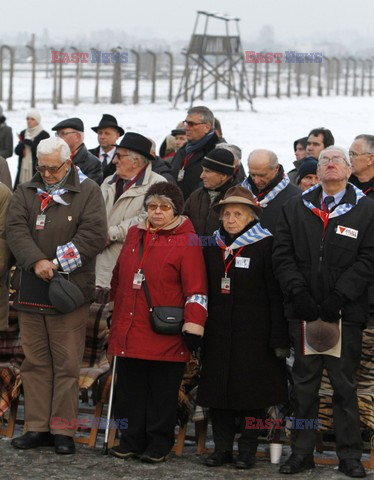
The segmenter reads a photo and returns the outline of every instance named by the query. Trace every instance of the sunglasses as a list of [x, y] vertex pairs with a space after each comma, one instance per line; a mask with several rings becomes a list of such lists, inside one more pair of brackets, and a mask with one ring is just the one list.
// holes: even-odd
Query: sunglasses
[[37, 166], [35, 167], [38, 172], [44, 174], [46, 170], [47, 171], [51, 174], [56, 174], [62, 167], [62, 166], [66, 164], [65, 162], [58, 167], [39, 166]]
[[157, 208], [160, 208], [161, 211], [166, 212], [173, 208], [171, 207], [173, 206], [166, 204], [159, 204], [151, 203], [147, 205], [147, 209], [153, 211], [157, 210]]
[[196, 126], [199, 125], [207, 123], [205, 122], [196, 122], [185, 120], [184, 119], [183, 124], [186, 126], [187, 125], [191, 128]]

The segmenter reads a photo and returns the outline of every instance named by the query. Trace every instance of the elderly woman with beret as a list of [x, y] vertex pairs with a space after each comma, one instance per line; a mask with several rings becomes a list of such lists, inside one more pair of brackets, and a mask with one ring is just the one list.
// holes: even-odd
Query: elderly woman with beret
[[208, 278], [209, 294], [208, 317], [205, 335], [203, 364], [197, 399], [198, 404], [210, 409], [216, 451], [206, 459], [207, 466], [217, 466], [233, 462], [232, 451], [236, 427], [236, 417], [240, 420], [241, 436], [238, 441], [239, 453], [236, 462], [236, 468], [251, 468], [254, 464], [260, 428], [246, 428], [246, 417], [250, 417], [252, 426], [264, 420], [266, 407], [285, 402], [287, 397], [285, 358], [288, 353], [289, 341], [283, 311], [281, 291], [273, 275], [271, 260], [273, 238], [270, 232], [262, 227], [258, 220], [261, 210], [250, 191], [240, 186], [234, 186], [227, 191], [223, 199], [214, 208], [221, 213], [222, 226], [213, 234], [217, 243], [204, 249]]
[[[190, 358], [189, 351], [194, 352], [201, 347], [207, 308], [207, 290], [206, 273], [202, 250], [197, 241], [191, 221], [181, 215], [183, 208], [183, 196], [181, 190], [175, 185], [164, 181], [151, 186], [147, 192], [144, 200], [147, 218], [139, 224], [130, 228], [124, 245], [113, 272], [111, 287], [111, 296], [114, 301], [113, 319], [110, 331], [108, 353], [117, 356], [117, 372], [115, 412], [116, 419], [127, 419], [128, 428], [122, 431], [120, 445], [111, 449], [110, 454], [125, 459], [139, 456], [142, 461], [152, 463], [164, 461], [174, 443], [174, 430], [176, 422], [178, 392], [185, 364]], [[150, 302], [153, 307], [183, 307], [183, 333], [166, 334], [154, 330], [150, 322]]]

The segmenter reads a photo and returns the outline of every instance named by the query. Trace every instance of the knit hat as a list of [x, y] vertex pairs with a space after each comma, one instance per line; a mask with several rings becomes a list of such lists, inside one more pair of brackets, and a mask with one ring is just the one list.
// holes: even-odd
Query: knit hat
[[181, 215], [183, 211], [184, 205], [184, 201], [183, 194], [180, 188], [176, 184], [168, 182], [160, 182], [152, 185], [145, 194], [144, 203], [145, 209], [148, 202], [148, 199], [152, 196], [163, 196], [170, 200], [170, 202], [175, 208], [177, 215]]
[[83, 132], [84, 132], [84, 126], [83, 122], [80, 118], [72, 117], [74, 118], [69, 118], [62, 121], [57, 124], [53, 127], [52, 128], [53, 131], [55, 131], [66, 128], [71, 128], [78, 131]]
[[316, 174], [318, 161], [313, 157], [307, 157], [303, 159], [298, 171], [297, 178], [297, 183], [299, 184], [301, 180], [301, 179], [310, 174]]
[[234, 162], [234, 156], [231, 151], [223, 149], [214, 149], [207, 154], [202, 160], [202, 166], [214, 171], [230, 176], [234, 175], [234, 169], [235, 171]]
[[339, 329], [339, 325], [335, 323], [326, 322], [320, 319], [315, 320], [317, 321], [307, 322], [306, 325], [306, 339], [308, 343], [312, 348], [318, 352], [322, 352], [330, 349], [334, 347], [338, 343], [340, 334]]
[[233, 186], [227, 190], [225, 194], [224, 199], [217, 204], [212, 207], [215, 212], [219, 213], [222, 207], [227, 204], [241, 204], [248, 205], [254, 211], [256, 215], [261, 215], [262, 209], [257, 203], [253, 195], [247, 188], [240, 186]]
[[27, 118], [28, 117], [32, 118], [36, 120], [38, 125], [41, 123], [41, 115], [39, 111], [35, 109], [31, 109], [27, 114]]

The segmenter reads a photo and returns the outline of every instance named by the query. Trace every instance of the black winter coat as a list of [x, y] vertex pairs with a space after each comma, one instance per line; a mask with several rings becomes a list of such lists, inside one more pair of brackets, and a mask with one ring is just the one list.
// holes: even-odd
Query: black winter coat
[[204, 253], [206, 261], [209, 291], [208, 298], [208, 317], [205, 331], [203, 364], [198, 392], [197, 403], [202, 406], [225, 409], [242, 410], [261, 408], [285, 402], [287, 397], [285, 362], [274, 355], [274, 347], [288, 347], [287, 323], [283, 315], [282, 294], [273, 274], [271, 262], [272, 237], [267, 237], [257, 242], [246, 246], [239, 256], [250, 258], [250, 265], [248, 269], [235, 267], [235, 259], [228, 274], [231, 279], [231, 294], [221, 294], [220, 286], [224, 271], [221, 247], [215, 246], [206, 247]]
[[[368, 301], [368, 286], [374, 282], [374, 202], [366, 197], [361, 198], [356, 205], [356, 194], [352, 186], [348, 183], [346, 192], [340, 203], [349, 203], [355, 206], [345, 214], [329, 219], [323, 241], [323, 221], [305, 206], [301, 197], [294, 197], [283, 206], [276, 232], [274, 245], [273, 258], [274, 271], [285, 296], [285, 313], [288, 318], [295, 318], [292, 306], [292, 298], [298, 290], [306, 288], [318, 304], [335, 291], [346, 299], [342, 309], [342, 323], [365, 325]], [[320, 186], [303, 197], [320, 209], [322, 187]], [[350, 228], [358, 232], [357, 237], [339, 234], [338, 226]]]
[[90, 152], [86, 148], [85, 144], [82, 144], [78, 149], [73, 158], [73, 163], [80, 168], [81, 171], [89, 178], [93, 180], [100, 185], [103, 180], [103, 173], [101, 163], [99, 159]]
[[[104, 179], [109, 176], [111, 176], [116, 172], [116, 168], [115, 164], [111, 161], [103, 170], [103, 180], [99, 183], [101, 184]], [[92, 149], [87, 150], [95, 156], [95, 157], [99, 159], [100, 151], [100, 146], [97, 147], [93, 149]]]
[[45, 130], [41, 131], [40, 134], [35, 137], [34, 140], [28, 139], [27, 138], [25, 142], [25, 134], [26, 130], [22, 130], [20, 134], [20, 140], [15, 149], [15, 152], [18, 156], [18, 169], [16, 178], [14, 188], [15, 189], [19, 183], [19, 180], [23, 155], [25, 147], [25, 144], [31, 147], [32, 161], [32, 168], [33, 176], [36, 172], [36, 169], [35, 169], [37, 161], [36, 153], [37, 147], [40, 141], [49, 138], [50, 136]]
[[219, 214], [214, 211], [212, 207], [217, 204], [222, 200], [227, 190], [238, 183], [235, 179], [231, 178], [219, 189], [219, 194], [212, 203], [207, 188], [201, 187], [193, 192], [186, 202], [183, 213], [189, 217], [196, 231], [197, 235], [202, 236], [208, 236], [212, 235], [214, 231], [218, 229], [220, 225]]
[[202, 170], [201, 162], [204, 156], [214, 149], [219, 140], [216, 134], [214, 133], [208, 142], [201, 149], [194, 152], [192, 156], [188, 161], [185, 170], [183, 181], [179, 182], [177, 180], [179, 171], [182, 169], [184, 159], [186, 156], [186, 145], [177, 151], [171, 162], [171, 172], [178, 185], [182, 191], [186, 201], [191, 194], [191, 193], [202, 185], [200, 177]]

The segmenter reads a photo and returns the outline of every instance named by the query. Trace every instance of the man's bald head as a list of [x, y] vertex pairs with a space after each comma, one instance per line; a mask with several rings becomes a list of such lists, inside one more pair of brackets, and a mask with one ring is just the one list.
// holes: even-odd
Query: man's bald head
[[278, 172], [279, 168], [278, 158], [276, 154], [272, 151], [264, 149], [256, 149], [249, 154], [248, 160], [248, 164], [249, 174], [258, 189], [261, 190], [265, 189], [268, 184], [275, 178]]

